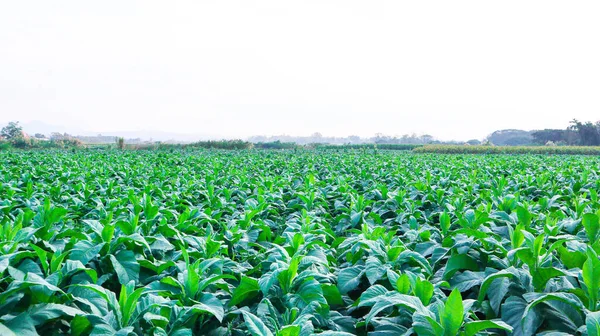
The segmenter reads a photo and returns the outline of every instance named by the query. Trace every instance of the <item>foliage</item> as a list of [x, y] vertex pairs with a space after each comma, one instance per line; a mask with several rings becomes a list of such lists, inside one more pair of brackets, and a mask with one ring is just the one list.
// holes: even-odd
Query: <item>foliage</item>
[[223, 149], [232, 150], [247, 149], [252, 148], [252, 143], [237, 139], [235, 140], [221, 140], [215, 141], [217, 140], [201, 141], [196, 142], [183, 146], [186, 147], [198, 148], [217, 149]]
[[579, 138], [579, 144], [586, 146], [600, 146], [600, 123], [595, 124], [588, 122], [583, 123], [575, 119], [571, 121], [569, 129], [577, 133]]
[[390, 150], [394, 150], [409, 151], [424, 145], [414, 144], [353, 144], [347, 144], [343, 145], [323, 145], [316, 147], [320, 149], [335, 150], [360, 149], [375, 149]]
[[117, 148], [121, 150], [123, 150], [125, 147], [125, 139], [122, 137], [117, 137], [115, 140]]
[[363, 153], [356, 151], [207, 151], [190, 149], [175, 151], [9, 151], [0, 153], [0, 300], [0, 335], [296, 335], [431, 335], [599, 335], [600, 231], [600, 159], [596, 156], [483, 156], [412, 154], [388, 151]]
[[1, 137], [10, 141], [20, 138], [23, 138], [23, 133], [22, 128], [19, 124], [19, 122], [10, 122], [0, 130], [0, 137]]
[[529, 145], [533, 143], [533, 138], [531, 132], [522, 130], [510, 129], [500, 130], [494, 132], [488, 136], [486, 140], [495, 145], [500, 146], [520, 146]]
[[300, 146], [293, 142], [282, 142], [278, 140], [270, 142], [260, 142], [253, 144], [254, 149], [255, 148], [264, 149], [296, 149]]

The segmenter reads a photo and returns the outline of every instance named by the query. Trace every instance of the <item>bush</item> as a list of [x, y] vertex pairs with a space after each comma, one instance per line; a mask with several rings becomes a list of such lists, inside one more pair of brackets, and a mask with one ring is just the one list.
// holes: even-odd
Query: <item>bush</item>
[[8, 141], [0, 139], [0, 150], [7, 150], [13, 147], [11, 145]]

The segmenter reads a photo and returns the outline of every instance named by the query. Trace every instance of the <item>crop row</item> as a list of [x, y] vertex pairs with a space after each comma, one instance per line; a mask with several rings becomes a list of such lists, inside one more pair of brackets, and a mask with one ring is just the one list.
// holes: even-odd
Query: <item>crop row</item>
[[589, 156], [507, 156], [428, 155], [391, 152], [373, 152], [163, 151], [0, 152], [0, 335], [261, 335], [265, 336], [324, 335], [557, 335], [600, 335], [599, 291], [600, 281], [600, 227], [599, 220], [600, 158]]

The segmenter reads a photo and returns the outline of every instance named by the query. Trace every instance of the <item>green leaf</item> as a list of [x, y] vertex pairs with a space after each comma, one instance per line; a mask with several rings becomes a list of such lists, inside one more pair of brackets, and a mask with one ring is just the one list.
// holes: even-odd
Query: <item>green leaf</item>
[[247, 300], [249, 300], [257, 296], [260, 289], [259, 284], [257, 280], [246, 276], [242, 276], [240, 283], [236, 288], [233, 293], [232, 298], [229, 302], [229, 306], [235, 306]]
[[465, 254], [456, 254], [451, 256], [448, 261], [444, 273], [444, 279], [449, 280], [458, 270], [468, 270], [475, 271], [479, 270], [479, 266], [475, 260], [469, 256]]
[[375, 257], [371, 256], [367, 260], [365, 264], [365, 274], [370, 284], [375, 284], [387, 271], [388, 267], [385, 266], [380, 260]]
[[384, 286], [380, 285], [373, 285], [366, 290], [361, 294], [358, 306], [360, 307], [367, 306], [371, 306], [376, 303], [379, 297], [386, 294], [390, 293]]
[[415, 332], [418, 336], [439, 336], [444, 335], [444, 328], [435, 319], [430, 316], [419, 314], [413, 314], [413, 323], [412, 325]]
[[87, 265], [91, 260], [95, 258], [105, 244], [99, 244], [93, 243], [89, 241], [78, 241], [74, 246], [70, 253], [69, 258], [71, 260], [79, 260], [83, 265]]
[[135, 283], [132, 279], [127, 285], [122, 285], [120, 294], [119, 303], [121, 309], [123, 325], [127, 326], [129, 321], [133, 315], [135, 309], [137, 305], [139, 298], [144, 294], [145, 287], [141, 287], [135, 290]]
[[598, 295], [600, 288], [600, 261], [597, 255], [593, 249], [589, 248], [587, 253], [588, 257], [582, 268], [582, 276], [587, 289], [589, 304], [589, 309], [595, 312], [596, 308], [598, 299]]
[[483, 301], [487, 293], [490, 286], [494, 280], [500, 278], [504, 277], [511, 278], [514, 276], [512, 272], [514, 271], [514, 268], [508, 268], [510, 269], [503, 270], [490, 275], [485, 278], [481, 284], [478, 296], [478, 301]]
[[425, 308], [419, 298], [412, 296], [396, 293], [398, 292], [389, 292], [389, 293], [379, 296], [372, 308], [370, 312], [365, 316], [365, 323], [369, 324], [372, 318], [374, 318], [377, 314], [385, 309], [392, 307], [397, 306], [403, 309], [406, 309], [412, 312], [424, 312]]
[[520, 224], [527, 228], [530, 226], [533, 218], [533, 216], [529, 211], [529, 210], [521, 206], [520, 206], [518, 207], [517, 208], [517, 216]]
[[339, 289], [341, 294], [345, 294], [357, 288], [360, 284], [362, 275], [364, 271], [364, 266], [352, 266], [354, 267], [349, 267], [341, 270], [338, 275], [337, 285]]
[[541, 290], [544, 289], [548, 281], [552, 278], [565, 275], [565, 272], [561, 270], [554, 267], [539, 267], [532, 271], [532, 275], [534, 287]]
[[4, 324], [0, 323], [0, 335], [9, 336], [17, 336], [17, 334], [15, 333], [7, 327]]
[[428, 305], [434, 293], [434, 285], [429, 282], [430, 281], [417, 279], [416, 284], [415, 282], [414, 294], [420, 299], [423, 304], [424, 305]]
[[90, 322], [86, 317], [79, 315], [73, 318], [70, 324], [72, 336], [79, 336], [87, 334], [92, 330], [92, 326]]
[[111, 255], [109, 256], [114, 269], [116, 273], [119, 280], [120, 284], [125, 285], [131, 281], [138, 282], [139, 278], [140, 266], [135, 257], [135, 255], [132, 251], [126, 250], [121, 250], [116, 255]]
[[449, 215], [445, 210], [440, 216], [440, 227], [443, 235], [445, 236], [449, 233], [448, 232], [451, 224]]
[[535, 309], [531, 309], [525, 316], [524, 313], [527, 307], [527, 302], [519, 297], [512, 296], [507, 298], [501, 309], [501, 317], [503, 321], [510, 325], [513, 329], [512, 336], [530, 336], [534, 335], [539, 327], [543, 322], [543, 316]]
[[277, 336], [298, 336], [300, 335], [301, 327], [296, 325], [289, 325], [284, 327], [277, 332]]
[[242, 310], [243, 315], [246, 327], [247, 327], [249, 332], [254, 336], [273, 336], [272, 332], [270, 331], [260, 319], [253, 314], [246, 311]]
[[512, 333], [513, 328], [511, 326], [500, 320], [484, 320], [482, 321], [472, 321], [465, 324], [465, 332], [466, 336], [474, 336], [481, 331], [489, 329], [501, 329]]
[[333, 307], [338, 306], [340, 306], [345, 305], [340, 292], [337, 286], [328, 284], [321, 284], [321, 288], [323, 293], [323, 295], [327, 301], [328, 304]]
[[198, 303], [189, 308], [195, 312], [208, 313], [213, 315], [221, 323], [225, 315], [222, 302], [216, 297], [212, 294], [208, 293], [204, 293], [200, 298]]
[[428, 260], [420, 254], [414, 251], [406, 250], [401, 252], [396, 261], [396, 263], [401, 265], [407, 262], [413, 262], [418, 264], [425, 272], [425, 274], [432, 274], [432, 268]]
[[600, 336], [600, 312], [591, 312], [587, 314], [586, 319], [586, 324], [587, 336]]
[[484, 279], [484, 272], [476, 272], [466, 271], [454, 276], [449, 281], [451, 286], [460, 290], [458, 291], [464, 292], [469, 290], [475, 286], [481, 285]]
[[581, 311], [585, 310], [584, 309], [583, 305], [577, 296], [573, 294], [569, 293], [564, 293], [561, 292], [557, 293], [528, 293], [524, 294], [524, 297], [529, 303], [524, 311], [522, 318], [524, 320], [534, 307], [543, 302], [555, 300], [565, 303]]
[[[23, 313], [8, 321], [5, 321], [4, 328], [9, 329], [14, 335], [21, 336], [39, 336], [39, 335], [31, 318], [24, 313]], [[7, 335], [11, 335], [8, 332]], [[0, 332], [2, 329], [0, 327]], [[1, 335], [5, 334], [0, 334]]]
[[587, 236], [590, 243], [590, 245], [595, 243], [597, 241], [600, 230], [600, 226], [599, 219], [598, 215], [591, 213], [585, 213], [582, 218], [582, 223], [584, 227]]
[[459, 289], [454, 289], [448, 297], [444, 306], [443, 312], [441, 314], [440, 319], [441, 325], [444, 329], [444, 335], [449, 336], [456, 336], [462, 324], [464, 317], [464, 309], [461, 295]]

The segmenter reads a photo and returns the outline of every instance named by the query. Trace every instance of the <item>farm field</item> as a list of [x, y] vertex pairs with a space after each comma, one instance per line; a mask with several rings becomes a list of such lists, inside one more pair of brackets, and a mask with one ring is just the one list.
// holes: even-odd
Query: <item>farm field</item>
[[599, 156], [473, 155], [420, 154], [383, 151], [330, 152], [298, 151], [103, 151], [83, 150], [0, 152], [0, 335], [259, 335], [263, 336], [326, 335], [590, 335], [600, 335], [599, 293], [600, 289], [600, 227], [599, 218], [600, 160]]

